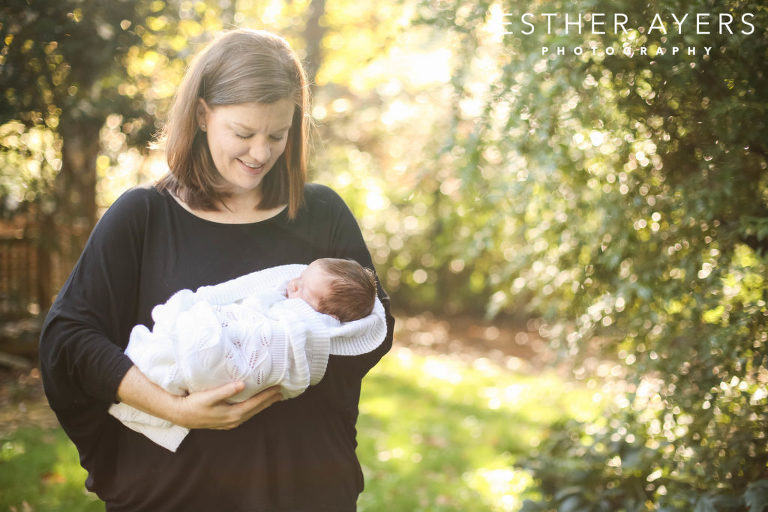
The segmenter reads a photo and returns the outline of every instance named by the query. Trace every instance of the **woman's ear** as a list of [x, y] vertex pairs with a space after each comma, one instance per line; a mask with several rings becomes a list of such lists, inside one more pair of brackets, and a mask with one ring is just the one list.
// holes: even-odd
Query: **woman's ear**
[[196, 109], [196, 119], [198, 126], [201, 131], [205, 132], [207, 128], [207, 122], [210, 112], [210, 108], [207, 104], [203, 98], [199, 98], [198, 103]]

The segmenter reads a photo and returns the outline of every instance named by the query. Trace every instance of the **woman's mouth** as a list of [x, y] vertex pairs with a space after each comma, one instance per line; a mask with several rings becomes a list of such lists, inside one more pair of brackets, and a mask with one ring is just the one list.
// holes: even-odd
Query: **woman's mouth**
[[257, 174], [261, 173], [264, 169], [264, 164], [258, 164], [242, 161], [244, 160], [237, 159], [240, 164], [244, 167], [246, 171], [252, 174]]

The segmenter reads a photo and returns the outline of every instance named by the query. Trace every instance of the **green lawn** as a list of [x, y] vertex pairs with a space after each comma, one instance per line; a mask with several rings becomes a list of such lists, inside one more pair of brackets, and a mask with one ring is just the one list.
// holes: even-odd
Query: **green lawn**
[[0, 511], [37, 512], [77, 512], [104, 511], [104, 504], [94, 495], [84, 490], [85, 471], [79, 466], [77, 451], [61, 429], [21, 428], [9, 436], [0, 437]]
[[358, 501], [362, 512], [390, 510], [405, 511], [495, 511], [518, 510], [531, 479], [530, 474], [512, 467], [517, 457], [530, 452], [545, 433], [547, 425], [564, 416], [584, 418], [595, 414], [596, 406], [592, 402], [592, 393], [584, 389], [577, 389], [551, 372], [529, 375], [513, 372], [486, 359], [480, 359], [468, 364], [460, 358], [448, 356], [418, 356], [407, 349], [395, 349], [370, 375], [364, 385], [359, 424], [359, 454], [366, 476], [366, 489]]
[[[584, 418], [596, 414], [591, 392], [563, 380], [553, 372], [513, 371], [486, 359], [467, 360], [457, 356], [440, 355], [422, 356], [404, 348], [395, 348], [371, 373], [364, 382], [358, 427], [359, 454], [366, 478], [366, 488], [359, 501], [360, 512], [389, 511], [517, 511], [531, 481], [530, 475], [512, 467], [517, 458], [528, 453], [546, 433], [547, 425], [564, 416]], [[78, 466], [76, 451], [59, 429], [27, 427], [0, 438], [0, 511], [82, 511], [103, 510], [103, 505], [92, 495], [83, 491], [84, 471]]]

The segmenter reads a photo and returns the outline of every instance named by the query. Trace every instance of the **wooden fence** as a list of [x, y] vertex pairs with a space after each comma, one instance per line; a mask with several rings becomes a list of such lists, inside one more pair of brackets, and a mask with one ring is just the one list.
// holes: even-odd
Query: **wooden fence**
[[56, 251], [47, 250], [35, 237], [24, 237], [0, 236], [0, 322], [45, 314], [70, 272], [79, 253], [79, 245], [76, 253], [72, 248], [78, 244], [71, 238], [71, 232], [65, 229], [58, 232], [60, 238]]
[[9, 319], [38, 314], [41, 306], [41, 291], [39, 256], [38, 245], [34, 239], [26, 238], [0, 238], [0, 318]]

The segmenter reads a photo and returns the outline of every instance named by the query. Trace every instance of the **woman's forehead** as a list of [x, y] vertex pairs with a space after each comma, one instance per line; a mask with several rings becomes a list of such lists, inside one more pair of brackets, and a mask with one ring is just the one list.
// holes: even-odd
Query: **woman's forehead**
[[292, 124], [294, 105], [290, 100], [284, 99], [273, 103], [247, 103], [228, 105], [221, 105], [214, 107], [214, 113], [235, 127], [252, 130], [263, 128], [268, 128], [273, 131], [288, 129]]

